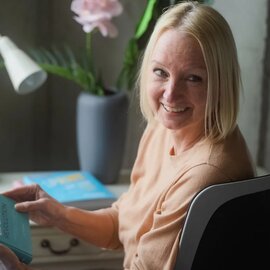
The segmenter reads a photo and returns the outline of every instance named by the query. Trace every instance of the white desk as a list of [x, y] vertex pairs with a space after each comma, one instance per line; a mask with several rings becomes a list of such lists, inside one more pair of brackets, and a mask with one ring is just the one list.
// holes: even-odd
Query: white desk
[[[98, 248], [82, 241], [70, 235], [64, 233], [54, 228], [35, 225], [36, 224], [31, 224], [32, 239], [33, 247], [33, 259], [31, 266], [38, 269], [43, 270], [97, 270], [105, 269], [110, 270], [118, 270], [122, 269], [123, 253], [122, 251], [110, 251]], [[11, 188], [15, 180], [20, 180], [24, 175], [30, 173], [0, 173], [0, 193]], [[128, 188], [128, 184], [123, 182], [120, 184], [106, 186], [117, 196], [124, 192]], [[47, 247], [43, 247], [49, 244], [51, 246], [51, 250]]]

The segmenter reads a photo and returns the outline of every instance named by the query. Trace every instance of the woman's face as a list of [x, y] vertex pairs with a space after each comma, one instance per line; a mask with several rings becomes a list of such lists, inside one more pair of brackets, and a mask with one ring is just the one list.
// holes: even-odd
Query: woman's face
[[156, 44], [149, 62], [146, 86], [147, 96], [151, 109], [154, 113], [156, 119], [168, 129], [177, 130], [192, 129], [192, 132], [198, 132], [200, 133], [204, 131], [204, 124], [206, 103], [207, 91], [207, 71], [202, 52], [198, 42], [192, 36], [185, 33], [174, 30], [167, 30], [161, 35]]

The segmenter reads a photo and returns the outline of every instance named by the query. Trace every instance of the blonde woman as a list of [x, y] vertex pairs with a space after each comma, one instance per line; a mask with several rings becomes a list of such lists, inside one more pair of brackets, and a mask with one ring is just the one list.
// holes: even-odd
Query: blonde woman
[[213, 8], [189, 1], [169, 8], [161, 17], [156, 25], [145, 52], [138, 81], [140, 92], [141, 110], [148, 124], [140, 142], [137, 158], [132, 171], [130, 189], [109, 208], [91, 212], [61, 205], [46, 194], [37, 186], [23, 187], [4, 193], [18, 202], [16, 206], [18, 211], [29, 213], [31, 218], [37, 223], [55, 226], [88, 242], [104, 248], [113, 249], [124, 249], [125, 255], [123, 269], [169, 270], [173, 269], [178, 251], [178, 243], [188, 207], [194, 195], [207, 186], [212, 184], [249, 178], [254, 176], [254, 169], [246, 144], [237, 124], [240, 81], [240, 73], [235, 44], [230, 28], [224, 18]]

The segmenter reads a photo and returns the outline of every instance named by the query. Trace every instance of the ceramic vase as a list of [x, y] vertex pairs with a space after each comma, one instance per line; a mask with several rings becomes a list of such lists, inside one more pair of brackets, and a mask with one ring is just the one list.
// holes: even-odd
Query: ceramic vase
[[95, 176], [104, 184], [112, 184], [117, 182], [121, 168], [123, 159], [126, 137], [127, 125], [128, 103], [127, 95], [123, 92], [116, 92], [112, 94], [104, 96], [97, 96], [83, 92], [79, 94], [77, 102], [77, 117], [76, 121], [77, 127], [77, 147], [80, 170], [92, 172], [91, 173]]

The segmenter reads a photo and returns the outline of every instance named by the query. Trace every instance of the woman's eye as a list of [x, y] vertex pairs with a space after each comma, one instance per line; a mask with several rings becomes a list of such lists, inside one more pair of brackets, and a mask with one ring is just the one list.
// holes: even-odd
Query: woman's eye
[[158, 68], [154, 69], [153, 71], [157, 76], [162, 77], [167, 77], [167, 73], [163, 70]]
[[187, 80], [191, 82], [201, 82], [202, 80], [203, 79], [199, 76], [195, 75], [191, 75], [189, 76], [188, 76]]

